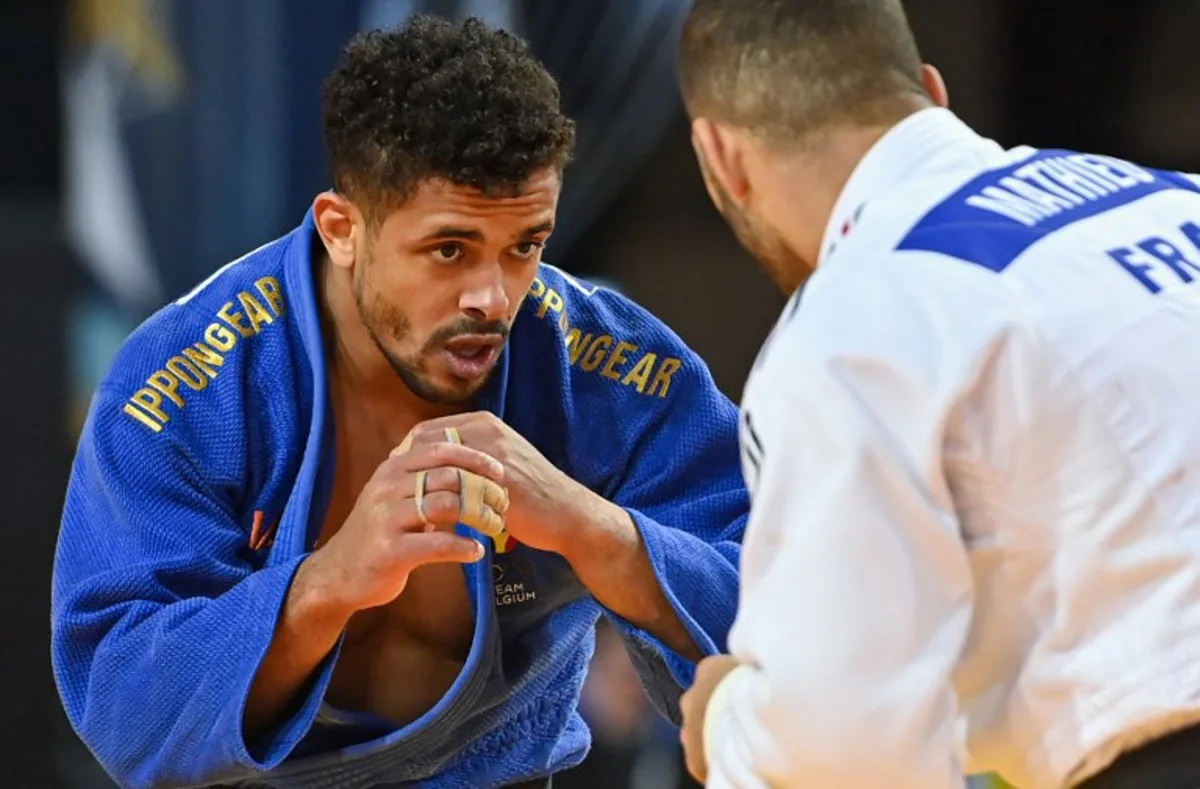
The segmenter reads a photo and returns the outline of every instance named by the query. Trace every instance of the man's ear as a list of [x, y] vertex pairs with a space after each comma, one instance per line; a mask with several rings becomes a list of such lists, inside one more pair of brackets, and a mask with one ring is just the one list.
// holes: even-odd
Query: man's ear
[[334, 265], [347, 269], [351, 268], [356, 258], [356, 244], [363, 242], [356, 228], [362, 228], [362, 216], [358, 209], [343, 196], [333, 191], [319, 193], [314, 200], [312, 208], [316, 230], [320, 236], [330, 260]]
[[746, 174], [742, 135], [732, 129], [699, 116], [692, 123], [692, 141], [710, 197], [718, 208], [722, 206], [721, 190], [739, 206], [744, 204], [749, 192], [749, 182]]
[[949, 104], [948, 90], [944, 80], [938, 69], [929, 64], [923, 64], [921, 75], [923, 87], [938, 107], [947, 108]]

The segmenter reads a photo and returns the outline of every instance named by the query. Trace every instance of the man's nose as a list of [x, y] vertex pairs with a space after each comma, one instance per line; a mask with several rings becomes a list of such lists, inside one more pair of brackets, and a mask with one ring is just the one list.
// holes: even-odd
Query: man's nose
[[464, 313], [477, 320], [493, 321], [505, 318], [510, 305], [510, 301], [504, 287], [503, 273], [498, 265], [474, 278], [460, 298], [460, 307]]

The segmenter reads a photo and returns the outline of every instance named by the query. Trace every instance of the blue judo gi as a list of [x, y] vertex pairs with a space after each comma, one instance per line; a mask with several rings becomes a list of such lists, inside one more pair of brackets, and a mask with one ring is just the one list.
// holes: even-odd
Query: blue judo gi
[[[601, 609], [561, 557], [506, 540], [500, 546], [460, 525], [489, 548], [485, 559], [464, 568], [476, 621], [467, 665], [443, 699], [419, 720], [400, 729], [362, 714], [333, 709], [323, 698], [338, 652], [322, 663], [298, 711], [261, 743], [246, 743], [241, 720], [252, 680], [270, 642], [292, 578], [320, 532], [334, 469], [334, 443], [313, 274], [315, 233], [310, 216], [292, 233], [228, 265], [183, 298], [158, 311], [127, 340], [94, 398], [73, 464], [54, 568], [51, 654], [57, 683], [72, 725], [110, 774], [125, 787], [249, 785], [291, 788], [391, 786], [488, 787], [553, 774], [583, 760], [590, 734], [576, 710], [599, 616], [607, 615], [622, 633], [652, 701], [676, 722], [678, 698], [695, 667], [649, 634]], [[735, 407], [719, 393], [703, 362], [663, 324], [629, 300], [543, 264], [511, 332], [510, 341], [477, 405], [502, 417], [569, 476], [628, 510], [640, 531], [665, 594], [704, 653], [723, 652], [737, 603], [739, 550], [749, 504], [738, 463]]]

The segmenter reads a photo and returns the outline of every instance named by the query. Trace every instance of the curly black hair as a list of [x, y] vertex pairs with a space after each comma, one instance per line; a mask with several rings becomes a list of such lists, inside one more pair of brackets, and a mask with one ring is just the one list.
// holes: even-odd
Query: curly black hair
[[420, 14], [396, 29], [370, 31], [357, 35], [343, 49], [340, 61], [323, 85], [323, 132], [335, 188], [370, 213], [399, 206], [426, 179], [439, 178], [492, 195], [512, 194], [533, 174], [551, 165], [561, 171], [571, 158], [575, 136], [574, 123], [561, 111], [559, 86], [518, 37], [471, 17], [458, 24]]

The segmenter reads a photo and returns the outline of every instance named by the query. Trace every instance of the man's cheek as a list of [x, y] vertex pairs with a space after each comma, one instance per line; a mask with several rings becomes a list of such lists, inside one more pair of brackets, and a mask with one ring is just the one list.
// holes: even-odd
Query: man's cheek
[[531, 297], [538, 299], [545, 295], [545, 284], [535, 278], [525, 283], [518, 289], [511, 289], [508, 294], [511, 307], [508, 314], [505, 318], [506, 323], [510, 326], [520, 312], [526, 300]]

